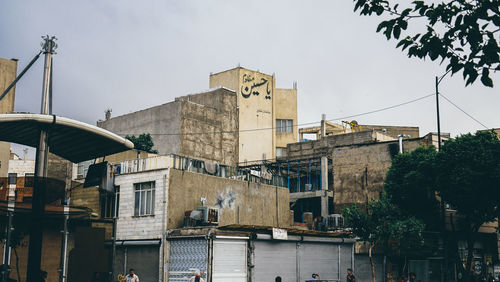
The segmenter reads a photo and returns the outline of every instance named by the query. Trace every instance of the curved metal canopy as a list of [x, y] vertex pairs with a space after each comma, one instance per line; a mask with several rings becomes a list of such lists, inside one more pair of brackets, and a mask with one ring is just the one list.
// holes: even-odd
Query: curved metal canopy
[[49, 144], [50, 152], [75, 163], [108, 155], [132, 149], [134, 146], [132, 142], [111, 132], [95, 126], [67, 118], [52, 115], [16, 113], [10, 114], [0, 114], [0, 141], [16, 143], [33, 147], [37, 147], [40, 139], [40, 129], [44, 129], [48, 131], [49, 135]]

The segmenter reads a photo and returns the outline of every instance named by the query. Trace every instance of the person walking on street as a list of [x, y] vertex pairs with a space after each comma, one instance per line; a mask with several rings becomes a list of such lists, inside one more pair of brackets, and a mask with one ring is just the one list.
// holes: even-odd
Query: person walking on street
[[139, 278], [135, 273], [134, 269], [131, 268], [129, 271], [129, 275], [128, 273], [125, 277], [125, 281], [128, 282], [139, 282]]
[[351, 268], [348, 268], [347, 271], [347, 282], [354, 282], [356, 281], [355, 277]]
[[416, 279], [416, 274], [412, 272], [409, 274], [409, 278], [408, 282], [414, 282], [418, 281]]
[[201, 279], [201, 274], [199, 270], [197, 270], [194, 277], [193, 275], [188, 281], [189, 282], [205, 282], [205, 281], [202, 277]]

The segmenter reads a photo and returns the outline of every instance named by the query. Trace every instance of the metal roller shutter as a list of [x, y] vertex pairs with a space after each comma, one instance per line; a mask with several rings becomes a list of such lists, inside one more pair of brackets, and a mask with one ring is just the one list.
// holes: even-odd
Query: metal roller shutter
[[212, 282], [247, 282], [247, 241], [239, 240], [214, 240], [213, 245], [213, 259]]
[[339, 245], [323, 243], [301, 243], [299, 249], [300, 281], [310, 280], [313, 273], [316, 273], [320, 274], [321, 278], [327, 280], [334, 280], [338, 279], [339, 271], [338, 263], [339, 261]]
[[258, 241], [256, 241], [254, 245], [255, 246], [254, 253], [254, 267], [252, 271], [253, 275], [252, 281], [257, 281], [261, 282], [272, 281], [278, 276], [282, 277], [282, 281], [296, 281], [296, 253], [297, 251], [295, 242]]
[[174, 239], [169, 242], [168, 273], [168, 281], [172, 282], [179, 281], [187, 281], [193, 274], [196, 268], [200, 270], [204, 279], [206, 279], [208, 256], [208, 241], [204, 238], [191, 238], [187, 239]]

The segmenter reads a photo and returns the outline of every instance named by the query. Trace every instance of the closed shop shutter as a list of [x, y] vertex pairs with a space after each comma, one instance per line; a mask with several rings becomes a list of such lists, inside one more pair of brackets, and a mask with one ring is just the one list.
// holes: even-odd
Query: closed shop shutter
[[214, 240], [213, 245], [213, 265], [212, 276], [213, 282], [247, 282], [247, 241], [241, 240]]
[[[362, 254], [355, 254], [355, 263], [354, 274], [357, 281], [372, 281], [372, 277], [371, 266], [370, 261], [368, 255]], [[375, 273], [376, 281], [383, 281], [384, 276], [383, 261], [383, 257], [374, 255], [373, 260], [375, 268]]]
[[338, 265], [339, 257], [339, 245], [334, 244], [305, 242], [300, 244], [299, 252], [300, 268], [300, 281], [310, 280], [313, 273], [318, 273], [322, 279], [329, 280], [334, 280], [338, 279], [339, 271]]
[[252, 281], [274, 281], [277, 276], [281, 277], [283, 281], [296, 281], [296, 242], [259, 241], [256, 241], [254, 245], [254, 267], [252, 271], [253, 277]]
[[347, 269], [349, 268], [353, 269], [354, 267], [352, 263], [353, 263], [353, 256], [352, 258], [353, 252], [353, 245], [348, 244], [345, 244], [341, 245], [341, 252], [340, 261], [341, 259], [340, 265], [341, 281], [346, 280], [347, 274]]
[[203, 238], [191, 238], [187, 239], [174, 239], [169, 241], [168, 273], [168, 281], [172, 282], [179, 281], [187, 281], [193, 274], [196, 269], [200, 270], [204, 279], [206, 280], [208, 256], [208, 241]]
[[119, 246], [116, 253], [115, 268], [116, 273], [127, 275], [129, 269], [133, 268], [139, 277], [141, 282], [155, 282], [159, 281], [159, 274], [160, 270], [159, 265], [159, 245], [130, 245], [126, 246]]

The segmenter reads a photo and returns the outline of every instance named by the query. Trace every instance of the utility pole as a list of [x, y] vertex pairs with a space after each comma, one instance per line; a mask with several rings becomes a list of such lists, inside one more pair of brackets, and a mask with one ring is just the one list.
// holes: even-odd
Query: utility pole
[[[441, 207], [441, 221], [443, 248], [443, 271], [442, 275], [443, 281], [448, 282], [448, 272], [447, 268], [449, 264], [448, 259], [448, 246], [447, 242], [446, 219], [446, 210], [444, 201], [441, 197], [440, 209]], [[436, 76], [435, 80], [436, 100], [437, 125], [438, 145], [438, 151], [442, 150], [441, 149], [441, 134], [440, 123], [439, 100], [439, 84], [444, 77], [448, 72], [440, 78]]]
[[[45, 200], [47, 180], [48, 164], [48, 156], [49, 146], [48, 141], [49, 133], [45, 128], [41, 128], [39, 143], [37, 149], [35, 168], [35, 184], [33, 190], [32, 209], [28, 256], [27, 273], [27, 281], [40, 281], [41, 277], [41, 258], [42, 254], [43, 222], [45, 207]], [[52, 57], [58, 45], [55, 42], [56, 38], [47, 36], [43, 37], [42, 48], [42, 52], [45, 56], [43, 84], [41, 106], [41, 114], [46, 115], [51, 114], [50, 99]]]

